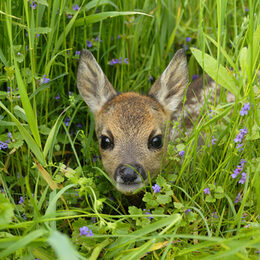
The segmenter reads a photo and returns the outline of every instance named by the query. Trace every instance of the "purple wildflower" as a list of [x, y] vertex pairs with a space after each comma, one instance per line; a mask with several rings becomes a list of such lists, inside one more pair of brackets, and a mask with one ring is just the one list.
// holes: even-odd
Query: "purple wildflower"
[[70, 19], [74, 16], [71, 15], [67, 15], [67, 18]]
[[240, 180], [239, 179], [239, 183], [244, 184], [244, 183], [246, 180], [246, 178], [247, 176], [245, 172], [242, 172], [241, 176], [242, 174], [242, 176]]
[[213, 212], [212, 215], [213, 218], [218, 218], [216, 219], [220, 218], [217, 216], [217, 212]]
[[237, 136], [234, 140], [235, 143], [241, 143], [244, 137], [247, 133], [248, 132], [246, 127], [242, 129], [241, 128], [239, 134]]
[[248, 6], [247, 8], [246, 6], [245, 11], [248, 12], [249, 10]]
[[189, 47], [185, 44], [184, 44], [181, 46], [185, 49], [183, 50], [187, 50], [188, 48]]
[[97, 155], [93, 155], [92, 160], [93, 162], [97, 162], [97, 160], [101, 157]]
[[20, 56], [22, 54], [19, 52], [17, 52], [17, 56]]
[[71, 119], [68, 117], [66, 117], [64, 121], [64, 124], [68, 127], [69, 124]]
[[191, 41], [191, 37], [186, 37], [186, 42], [190, 42]]
[[128, 64], [128, 58], [125, 58], [124, 61], [125, 64]]
[[245, 103], [240, 112], [241, 117], [242, 116], [247, 115], [249, 110], [250, 110], [250, 103], [248, 102], [249, 103]]
[[179, 152], [179, 156], [183, 157], [185, 152], [184, 150], [183, 150]]
[[11, 139], [13, 139], [12, 133], [10, 132], [8, 132], [8, 137]]
[[80, 51], [76, 51], [75, 54], [75, 56], [80, 55]]
[[210, 189], [208, 187], [203, 190], [204, 192], [204, 194], [210, 194]]
[[238, 166], [233, 172], [234, 173], [230, 176], [233, 178], [236, 178], [239, 174], [241, 171], [243, 169]]
[[208, 113], [209, 118], [212, 119], [213, 115], [213, 110], [208, 111], [211, 113]]
[[240, 132], [234, 140], [235, 143], [239, 143], [242, 142], [243, 136]]
[[197, 74], [193, 74], [192, 77], [192, 81], [198, 78], [199, 76]]
[[248, 132], [246, 127], [242, 129], [241, 128], [240, 132], [240, 134], [241, 132], [244, 137]]
[[112, 59], [109, 64], [109, 65], [113, 66], [113, 65], [118, 63], [118, 59]]
[[23, 196], [21, 196], [18, 202], [18, 204], [23, 204], [24, 203], [24, 199]]
[[46, 74], [44, 74], [42, 80], [44, 84], [48, 83], [50, 80], [50, 78], [46, 78]]
[[247, 161], [243, 159], [241, 159], [240, 164], [243, 169], [244, 164], [247, 162]]
[[[144, 215], [152, 215], [149, 209], [148, 210], [144, 209], [142, 210], [147, 212], [144, 213], [146, 214]], [[154, 218], [153, 216], [150, 216], [148, 217], [150, 220]]]
[[236, 148], [240, 151], [239, 152], [243, 150], [243, 142], [242, 144], [238, 143]]
[[72, 94], [71, 90], [70, 92], [69, 90], [69, 96], [73, 95]]
[[60, 99], [60, 94], [58, 94], [55, 98], [56, 100]]
[[91, 41], [87, 40], [87, 47], [90, 48], [91, 48], [93, 44], [92, 43]]
[[75, 11], [79, 10], [79, 8], [78, 4], [74, 4], [76, 5], [73, 5], [73, 10]]
[[154, 79], [151, 74], [150, 76], [149, 74], [148, 79], [148, 81], [151, 83]]
[[161, 188], [158, 184], [156, 184], [153, 186], [152, 187], [154, 193], [159, 193], [161, 189]]
[[191, 209], [187, 209], [185, 212], [185, 215], [187, 215], [190, 211], [191, 213]]
[[117, 39], [120, 39], [122, 37], [119, 35], [117, 35]]
[[237, 204], [242, 198], [241, 194], [239, 193], [238, 193], [234, 203]]
[[82, 128], [83, 127], [81, 123], [78, 123], [77, 126], [78, 128]]
[[212, 137], [212, 145], [216, 145], [215, 144], [217, 140], [216, 138]]
[[246, 173], [241, 171], [243, 170], [243, 168], [246, 162], [244, 159], [241, 159], [240, 163], [239, 164], [235, 170], [234, 169], [233, 174], [231, 174], [232, 179], [233, 178], [236, 178], [240, 173], [241, 172], [242, 172], [241, 174], [242, 176], [240, 180], [239, 179], [239, 183], [244, 184], [245, 181], [247, 176], [246, 177]]
[[93, 234], [92, 230], [85, 226], [84, 226], [80, 228], [79, 227], [80, 235], [80, 236], [85, 235], [87, 237], [91, 237], [95, 235]]
[[0, 141], [0, 150], [5, 149], [6, 149], [8, 148], [8, 144], [9, 143], [5, 142]]
[[96, 36], [95, 41], [97, 41], [102, 42], [102, 41], [99, 37], [99, 35], [97, 35], [97, 38]]
[[31, 7], [35, 10], [37, 6], [37, 4], [34, 0], [31, 5], [30, 3], [30, 7]]

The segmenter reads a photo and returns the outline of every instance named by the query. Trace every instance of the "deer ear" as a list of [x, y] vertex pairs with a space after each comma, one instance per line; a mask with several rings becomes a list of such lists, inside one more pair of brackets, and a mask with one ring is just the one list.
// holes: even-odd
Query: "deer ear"
[[104, 104], [114, 96], [118, 94], [112, 86], [105, 75], [92, 54], [87, 50], [83, 49], [83, 50], [80, 56], [78, 69], [77, 76], [77, 86], [80, 94], [84, 100], [90, 108], [95, 115], [99, 110], [100, 111]]
[[167, 67], [158, 80], [154, 84], [149, 91], [148, 95], [156, 99], [164, 108], [172, 113], [176, 110], [179, 104], [182, 100], [184, 91], [188, 83], [189, 79], [188, 66], [186, 56], [184, 50], [180, 48], [176, 53]]

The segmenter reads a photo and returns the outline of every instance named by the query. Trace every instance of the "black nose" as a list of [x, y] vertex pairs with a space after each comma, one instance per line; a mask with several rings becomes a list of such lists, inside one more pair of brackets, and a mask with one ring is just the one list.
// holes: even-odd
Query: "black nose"
[[142, 166], [138, 164], [132, 165], [126, 165], [120, 164], [117, 168], [115, 172], [115, 177], [113, 178], [117, 181], [116, 182], [127, 184], [130, 184], [139, 183], [146, 179], [146, 175], [144, 170]]

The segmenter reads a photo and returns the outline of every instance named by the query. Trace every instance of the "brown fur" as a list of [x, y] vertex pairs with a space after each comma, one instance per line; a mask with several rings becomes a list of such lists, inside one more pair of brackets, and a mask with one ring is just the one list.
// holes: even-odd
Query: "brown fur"
[[114, 141], [115, 147], [112, 151], [100, 149], [103, 163], [106, 170], [110, 176], [112, 178], [118, 164], [128, 164], [130, 165], [138, 163], [144, 166], [144, 170], [152, 175], [155, 175], [160, 167], [161, 160], [158, 160], [164, 151], [163, 150], [155, 151], [149, 151], [147, 144], [150, 135], [154, 130], [154, 135], [164, 134], [167, 122], [170, 118], [170, 114], [166, 112], [158, 102], [152, 98], [131, 92], [118, 95], [108, 102], [96, 116], [96, 132], [97, 136], [112, 134]]
[[[149, 173], [152, 178], [160, 172], [164, 154], [167, 149], [167, 144], [169, 137], [169, 132], [167, 126], [168, 123], [178, 111], [178, 107], [182, 100], [184, 91], [188, 83], [188, 68], [185, 54], [183, 50], [178, 51], [160, 77], [151, 88], [147, 96], [131, 92], [118, 95], [109, 82], [94, 58], [90, 52], [83, 50], [80, 59], [77, 78], [79, 92], [94, 114], [95, 118], [95, 122], [96, 134], [99, 141], [103, 165], [110, 178], [115, 182], [117, 189], [126, 194], [131, 194], [147, 182]], [[101, 146], [104, 141], [108, 142], [109, 146]]]

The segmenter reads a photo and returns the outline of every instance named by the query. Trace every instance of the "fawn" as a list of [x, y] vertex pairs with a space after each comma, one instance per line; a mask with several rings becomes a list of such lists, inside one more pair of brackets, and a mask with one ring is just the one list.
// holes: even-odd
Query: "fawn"
[[[77, 86], [80, 94], [93, 113], [95, 118], [95, 129], [99, 144], [102, 161], [104, 167], [109, 176], [113, 181], [117, 189], [128, 196], [148, 182], [148, 174], [152, 178], [158, 174], [163, 163], [170, 135], [170, 128], [168, 125], [170, 121], [176, 119], [181, 112], [183, 106], [182, 102], [185, 89], [188, 84], [189, 80], [188, 66], [184, 49], [179, 49], [167, 67], [150, 89], [147, 95], [142, 95], [137, 93], [131, 92], [120, 94], [113, 87], [107, 78], [91, 53], [84, 49], [80, 57], [77, 76]], [[213, 92], [214, 86], [209, 86], [206, 90], [206, 94], [203, 85], [202, 79], [199, 79], [188, 87], [186, 94], [187, 100], [185, 104], [186, 110], [184, 114], [186, 127], [187, 130], [192, 127], [192, 118], [196, 118], [200, 111], [199, 103], [203, 104], [205, 97]], [[212, 80], [208, 77], [208, 81]]]

